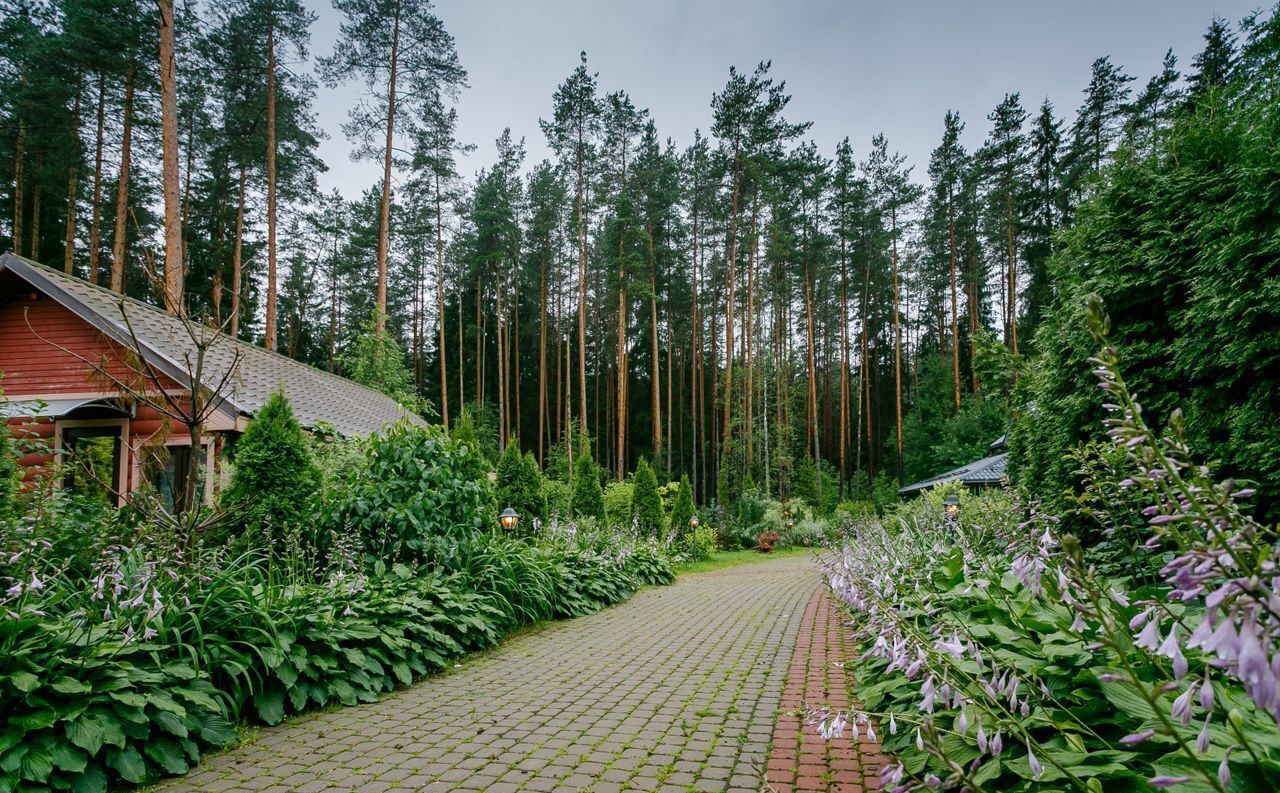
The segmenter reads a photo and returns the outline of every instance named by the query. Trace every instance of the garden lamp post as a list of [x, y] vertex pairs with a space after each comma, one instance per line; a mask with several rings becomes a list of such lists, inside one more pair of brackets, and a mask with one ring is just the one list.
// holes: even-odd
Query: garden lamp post
[[948, 495], [944, 502], [944, 508], [949, 526], [954, 530], [958, 522], [958, 518], [960, 509], [960, 502], [957, 494], [953, 493]]
[[693, 561], [696, 562], [698, 557], [698, 549], [697, 528], [699, 524], [698, 516], [695, 514], [689, 518], [689, 524], [691, 531], [691, 540], [693, 557]]
[[515, 528], [519, 524], [520, 517], [509, 505], [499, 516], [499, 521], [503, 528], [509, 531]]

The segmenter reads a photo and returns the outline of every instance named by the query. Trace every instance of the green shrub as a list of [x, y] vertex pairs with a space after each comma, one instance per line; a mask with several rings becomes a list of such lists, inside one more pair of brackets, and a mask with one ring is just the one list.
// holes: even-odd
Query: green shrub
[[572, 487], [571, 510], [575, 517], [590, 517], [604, 523], [606, 519], [602, 492], [597, 466], [588, 454], [584, 452], [575, 459]]
[[632, 506], [632, 515], [640, 536], [656, 538], [663, 532], [667, 524], [655, 475], [648, 461], [642, 458], [639, 462], [633, 477], [634, 488]]
[[231, 483], [222, 496], [223, 507], [234, 512], [237, 522], [246, 532], [266, 539], [271, 547], [279, 549], [290, 528], [305, 521], [309, 506], [320, 485], [321, 475], [311, 456], [304, 433], [282, 391], [276, 391], [250, 423], [234, 448], [234, 470]]
[[385, 394], [406, 409], [418, 413], [425, 414], [427, 406], [416, 392], [412, 373], [407, 364], [406, 357], [392, 333], [376, 331], [374, 323], [371, 319], [363, 325], [359, 334], [340, 360], [343, 373], [351, 380]]
[[571, 518], [571, 491], [568, 483], [556, 479], [544, 478], [542, 485], [542, 490], [547, 506], [547, 513], [548, 519], [555, 518]]
[[368, 442], [365, 459], [351, 471], [322, 511], [321, 529], [339, 536], [352, 532], [359, 538], [362, 552], [370, 559], [390, 562], [447, 561], [458, 553], [458, 545], [472, 538], [477, 531], [494, 523], [493, 495], [485, 482], [469, 478], [465, 473], [474, 466], [473, 449], [447, 436], [439, 426], [417, 426], [402, 421]]
[[611, 481], [603, 491], [603, 501], [608, 525], [616, 529], [630, 526], [632, 514], [632, 505], [634, 494], [634, 486], [632, 482], [622, 481]]
[[687, 536], [690, 530], [689, 522], [695, 513], [691, 485], [687, 475], [682, 475], [677, 489], [668, 524], [671, 534], [675, 536]]
[[546, 519], [546, 500], [542, 490], [542, 478], [532, 454], [521, 454], [518, 444], [514, 439], [508, 445], [498, 462], [495, 495], [497, 508], [501, 510], [510, 507], [520, 515], [522, 529], [531, 530], [535, 520], [540, 522]]

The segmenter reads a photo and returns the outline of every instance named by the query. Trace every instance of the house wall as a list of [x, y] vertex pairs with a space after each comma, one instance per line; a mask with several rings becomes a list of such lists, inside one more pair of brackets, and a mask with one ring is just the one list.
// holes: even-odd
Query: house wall
[[[0, 385], [6, 399], [17, 400], [119, 396], [122, 391], [112, 378], [139, 387], [150, 384], [128, 365], [128, 350], [67, 309], [8, 273], [0, 273]], [[143, 484], [142, 453], [150, 445], [188, 445], [184, 427], [166, 419], [163, 413], [148, 405], [137, 404], [134, 417], [124, 420], [122, 434], [127, 440], [122, 465], [124, 491], [131, 491]], [[78, 420], [73, 416], [63, 420], [20, 418], [8, 420], [14, 438], [39, 448], [20, 457], [25, 482], [31, 485], [50, 462], [59, 444], [59, 433], [63, 427], [89, 424], [94, 420]], [[212, 432], [236, 428], [234, 421], [218, 413], [206, 428]], [[161, 382], [168, 393], [185, 394], [180, 385], [162, 375]]]

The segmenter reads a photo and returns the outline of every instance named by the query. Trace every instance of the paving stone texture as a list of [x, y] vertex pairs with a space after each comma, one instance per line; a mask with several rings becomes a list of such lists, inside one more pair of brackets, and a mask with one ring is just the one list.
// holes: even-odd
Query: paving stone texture
[[558, 623], [516, 637], [444, 675], [427, 678], [376, 703], [325, 712], [262, 730], [253, 742], [208, 759], [188, 775], [161, 786], [164, 791], [519, 791], [759, 791], [804, 615], [821, 581], [809, 557], [788, 557], [710, 573], [683, 576], [672, 586], [644, 590], [623, 604], [589, 617]]
[[[841, 737], [822, 738], [816, 724], [807, 723], [805, 713], [825, 707], [834, 712], [856, 711], [857, 703], [851, 697], [852, 676], [845, 664], [857, 656], [842, 613], [825, 588], [811, 595], [799, 630], [781, 702], [765, 773], [766, 789], [774, 793], [790, 793], [794, 791], [829, 791], [833, 793], [860, 793], [881, 788], [880, 770], [889, 762], [878, 742], [869, 739], [864, 725], [859, 725], [857, 737], [847, 728]], [[878, 736], [880, 725], [873, 719], [872, 725]]]

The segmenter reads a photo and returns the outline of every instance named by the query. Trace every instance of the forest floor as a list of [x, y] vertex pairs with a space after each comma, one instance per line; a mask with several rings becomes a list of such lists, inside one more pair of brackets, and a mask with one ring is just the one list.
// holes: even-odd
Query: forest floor
[[[187, 776], [158, 787], [167, 791], [556, 791], [589, 790], [732, 791], [819, 789], [858, 791], [875, 785], [879, 749], [838, 741], [820, 748], [798, 715], [807, 707], [847, 704], [847, 682], [837, 658], [843, 650], [840, 621], [826, 597], [811, 557], [795, 552], [709, 572], [683, 575], [671, 586], [643, 590], [627, 602], [588, 617], [545, 625], [519, 634], [496, 648], [371, 704], [326, 711], [260, 730], [238, 748], [209, 758]], [[858, 751], [869, 763], [863, 780]]]

